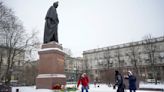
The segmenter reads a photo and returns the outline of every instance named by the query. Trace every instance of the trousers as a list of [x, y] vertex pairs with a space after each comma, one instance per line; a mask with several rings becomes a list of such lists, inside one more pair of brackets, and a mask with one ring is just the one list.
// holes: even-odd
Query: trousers
[[88, 92], [88, 87], [86, 87], [82, 86], [82, 92], [84, 92], [85, 89], [86, 91], [87, 92]]

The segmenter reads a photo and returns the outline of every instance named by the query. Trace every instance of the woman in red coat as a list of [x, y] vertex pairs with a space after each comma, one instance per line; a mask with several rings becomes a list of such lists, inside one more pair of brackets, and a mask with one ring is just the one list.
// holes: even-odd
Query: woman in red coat
[[89, 79], [87, 75], [85, 74], [87, 73], [83, 73], [80, 77], [78, 81], [77, 87], [79, 87], [80, 83], [82, 86], [82, 92], [84, 92], [85, 89], [86, 91], [87, 92], [88, 92], [89, 87], [88, 83], [89, 85]]

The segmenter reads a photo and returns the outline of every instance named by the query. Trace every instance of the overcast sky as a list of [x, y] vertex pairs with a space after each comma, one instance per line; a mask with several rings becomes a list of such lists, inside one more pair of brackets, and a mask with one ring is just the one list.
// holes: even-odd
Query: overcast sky
[[[73, 52], [73, 56], [81, 56], [82, 52], [86, 50], [114, 45], [125, 43], [133, 41], [137, 41], [142, 40], [145, 35], [152, 34], [153, 38], [154, 37], [164, 36], [164, 0], [59, 0], [59, 6], [57, 10], [59, 18], [59, 27], [58, 31], [59, 35], [59, 43], [63, 44], [63, 48], [69, 48]], [[24, 26], [27, 31], [31, 31], [33, 29], [39, 30], [39, 37], [41, 41], [43, 41], [43, 37], [45, 18], [48, 8], [52, 5], [55, 0], [3, 0], [5, 4], [10, 8], [12, 8], [15, 13], [23, 23]]]

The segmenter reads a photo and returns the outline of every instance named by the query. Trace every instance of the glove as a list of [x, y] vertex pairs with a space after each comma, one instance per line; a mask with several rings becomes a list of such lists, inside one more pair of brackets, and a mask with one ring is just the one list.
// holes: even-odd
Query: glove
[[116, 86], [114, 84], [113, 89], [116, 89]]

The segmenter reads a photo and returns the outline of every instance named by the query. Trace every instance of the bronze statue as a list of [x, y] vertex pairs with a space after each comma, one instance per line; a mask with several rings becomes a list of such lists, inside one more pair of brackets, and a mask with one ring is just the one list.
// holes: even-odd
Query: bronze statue
[[59, 24], [58, 15], [56, 9], [58, 6], [58, 1], [54, 3], [53, 6], [50, 7], [45, 18], [46, 22], [45, 22], [44, 37], [44, 43], [48, 43], [49, 42], [54, 41], [58, 43], [58, 31], [57, 33], [58, 27], [58, 22]]

